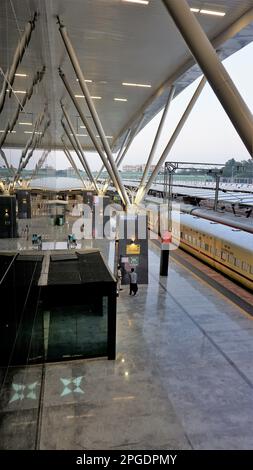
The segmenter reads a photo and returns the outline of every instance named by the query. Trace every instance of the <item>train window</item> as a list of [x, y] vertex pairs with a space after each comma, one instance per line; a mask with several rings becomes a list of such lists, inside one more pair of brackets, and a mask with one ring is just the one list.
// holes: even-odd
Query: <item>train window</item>
[[183, 235], [184, 235], [182, 231], [180, 234], [181, 239], [182, 237], [183, 239]]
[[192, 240], [192, 242], [195, 246], [196, 244], [196, 238], [193, 237]]
[[219, 257], [221, 256], [221, 252], [217, 249], [216, 250], [216, 256]]
[[205, 244], [205, 251], [209, 251], [209, 245], [207, 244]]
[[222, 251], [221, 254], [221, 256], [222, 260], [227, 261], [227, 253]]
[[189, 237], [188, 237], [190, 242], [192, 242], [192, 236], [190, 234]]
[[242, 270], [246, 271], [247, 273], [249, 266], [246, 262], [242, 262]]
[[204, 251], [205, 248], [205, 244], [206, 243], [202, 242], [201, 241], [200, 246]]
[[237, 259], [236, 260], [235, 265], [237, 266], [235, 267], [241, 268], [241, 260]]
[[229, 255], [229, 263], [234, 265], [235, 261], [235, 259], [233, 255]]

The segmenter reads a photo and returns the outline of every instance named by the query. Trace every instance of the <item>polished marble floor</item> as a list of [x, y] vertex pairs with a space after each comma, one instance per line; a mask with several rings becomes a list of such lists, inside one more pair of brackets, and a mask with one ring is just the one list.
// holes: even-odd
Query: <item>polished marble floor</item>
[[[1, 396], [0, 411], [0, 448], [5, 449], [75, 449], [79, 450], [108, 449], [253, 449], [253, 320], [231, 302], [192, 274], [189, 270], [171, 259], [168, 278], [159, 277], [159, 250], [154, 244], [150, 242], [149, 257], [150, 269], [148, 286], [140, 286], [136, 297], [129, 297], [127, 287], [121, 292], [118, 301], [117, 326], [117, 361], [97, 360], [77, 361], [24, 368], [12, 368], [5, 377], [4, 371], [0, 371]], [[110, 250], [103, 248], [108, 256]]]

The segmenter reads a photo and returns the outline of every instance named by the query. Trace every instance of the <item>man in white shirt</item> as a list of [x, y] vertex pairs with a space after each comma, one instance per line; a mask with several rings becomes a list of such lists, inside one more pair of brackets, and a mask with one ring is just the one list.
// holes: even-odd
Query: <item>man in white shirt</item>
[[131, 272], [129, 273], [130, 283], [130, 290], [129, 295], [132, 295], [132, 292], [135, 296], [138, 290], [137, 279], [137, 273], [134, 272], [134, 268], [131, 268]]

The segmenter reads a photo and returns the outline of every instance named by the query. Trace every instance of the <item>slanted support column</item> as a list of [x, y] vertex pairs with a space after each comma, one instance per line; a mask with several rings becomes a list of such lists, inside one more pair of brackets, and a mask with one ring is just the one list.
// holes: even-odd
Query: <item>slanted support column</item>
[[141, 195], [139, 198], [138, 203], [140, 203], [143, 199], [151, 187], [167, 157], [176, 140], [188, 118], [194, 106], [204, 87], [206, 83], [205, 77], [203, 77], [195, 92], [186, 109], [173, 134], [161, 156], [144, 189]]
[[173, 85], [170, 89], [167, 102], [156, 134], [149, 156], [140, 184], [140, 186], [137, 192], [136, 198], [135, 201], [137, 205], [139, 199], [142, 200], [142, 194], [145, 189], [145, 184], [148, 174], [151, 165], [161, 136], [164, 126], [167, 117], [171, 102], [174, 96], [175, 91], [175, 87]]
[[[131, 132], [131, 130], [129, 129], [123, 141], [117, 156], [115, 161], [117, 166], [117, 161], [118, 161], [121, 155], [125, 145], [129, 138], [129, 136]], [[104, 165], [103, 164], [99, 171], [96, 177], [96, 182], [100, 177], [100, 176], [104, 169]]]
[[[126, 205], [117, 180], [107, 159], [103, 152], [103, 151], [98, 142], [88, 119], [85, 115], [82, 109], [74, 95], [72, 89], [69, 84], [64, 73], [62, 71], [59, 67], [59, 74], [70, 97], [89, 135], [94, 145], [95, 149], [96, 149], [114, 184], [124, 204]], [[130, 200], [127, 198], [128, 202]]]
[[[132, 143], [134, 139], [138, 133], [142, 125], [145, 116], [144, 113], [141, 117], [141, 118], [137, 124], [133, 129], [130, 135], [130, 137], [125, 148], [123, 152], [120, 152], [116, 159], [116, 164], [118, 169], [120, 165], [121, 165]], [[103, 191], [106, 192], [110, 183], [110, 178], [108, 178], [103, 188]]]
[[85, 189], [87, 189], [87, 187], [78, 168], [77, 167], [72, 156], [67, 147], [63, 138], [63, 137], [61, 138], [63, 145], [63, 150], [70, 164], [75, 171], [77, 175], [81, 181]]
[[75, 133], [75, 131], [69, 116], [63, 104], [61, 102], [61, 107], [66, 120], [73, 135], [74, 140], [84, 163], [85, 169], [87, 174], [97, 193], [99, 193], [99, 189], [93, 176], [89, 166], [86, 158], [85, 157], [82, 147]]
[[102, 143], [110, 165], [116, 179], [125, 205], [131, 205], [127, 194], [116, 165], [113, 156], [100, 120], [93, 102], [89, 92], [88, 87], [86, 83], [78, 60], [73, 47], [67, 33], [66, 27], [61, 23], [58, 16], [59, 30], [64, 43], [71, 62], [75, 71], [77, 77], [82, 91], [86, 99], [87, 104], [91, 114]]
[[219, 58], [216, 52], [204, 31], [194, 15], [190, 10], [189, 6], [186, 0], [163, 0], [164, 4], [173, 20], [207, 79], [209, 83], [246, 147], [252, 158], [253, 155], [253, 116]]

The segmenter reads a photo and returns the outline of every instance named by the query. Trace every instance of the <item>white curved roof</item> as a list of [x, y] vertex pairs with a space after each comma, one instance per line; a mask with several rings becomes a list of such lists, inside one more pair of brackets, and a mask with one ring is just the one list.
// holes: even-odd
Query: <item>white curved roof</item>
[[[19, 73], [27, 74], [27, 77], [16, 77], [13, 87], [16, 91], [24, 91], [31, 82], [36, 71], [45, 65], [46, 71], [43, 81], [37, 87], [31, 99], [27, 104], [22, 119], [29, 119], [33, 124], [46, 102], [51, 119], [51, 124], [43, 143], [53, 148], [62, 148], [61, 137], [62, 133], [60, 99], [63, 99], [72, 119], [76, 132], [84, 135], [79, 138], [86, 149], [91, 147], [91, 141], [86, 135], [76, 111], [66, 93], [58, 73], [58, 67], [61, 66], [75, 94], [82, 94], [58, 30], [56, 15], [59, 15], [65, 25], [78, 57], [89, 88], [106, 133], [111, 144], [118, 144], [126, 131], [145, 111], [145, 124], [153, 118], [165, 104], [170, 84], [176, 83], [178, 93], [193, 81], [200, 73], [185, 43], [168, 14], [161, 0], [150, 0], [147, 6], [119, 0], [43, 0], [37, 1], [1, 0], [0, 19], [1, 68], [6, 71], [11, 62], [20, 35], [36, 7], [40, 14], [28, 48], [18, 69]], [[253, 0], [216, 0], [212, 2], [189, 0], [189, 6], [222, 11], [226, 13], [223, 17], [196, 13], [199, 21], [221, 56], [224, 59], [253, 40], [253, 29], [252, 18]], [[14, 133], [7, 135], [6, 146], [13, 147], [24, 147], [29, 137], [23, 125], [16, 124]], [[13, 93], [0, 116], [0, 130], [5, 128], [7, 120], [12, 118], [18, 104]], [[133, 83], [150, 85], [150, 87], [128, 87], [122, 83]], [[84, 99], [79, 98], [84, 112], [89, 115]], [[115, 101], [116, 97], [128, 101]], [[0, 80], [0, 88], [2, 83], [2, 74]], [[17, 93], [17, 98], [23, 97]]]

